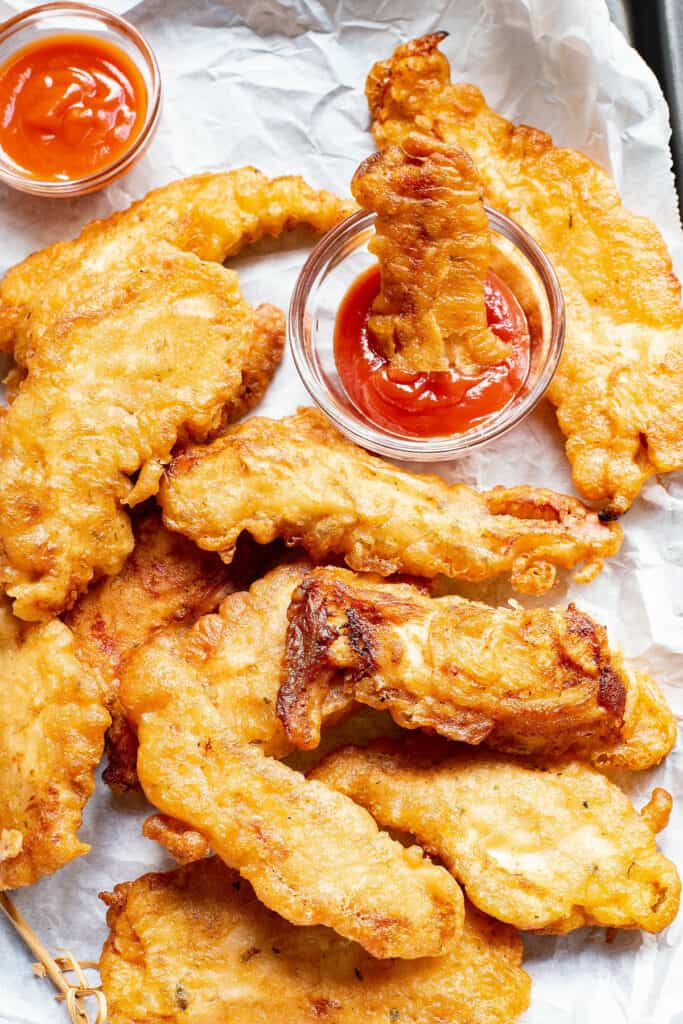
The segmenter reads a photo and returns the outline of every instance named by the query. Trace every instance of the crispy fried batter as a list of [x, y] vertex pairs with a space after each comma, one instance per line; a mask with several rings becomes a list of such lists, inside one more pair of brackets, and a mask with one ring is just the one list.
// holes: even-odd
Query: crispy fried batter
[[[282, 759], [286, 764], [301, 773], [309, 772], [332, 751], [350, 744], [364, 745], [378, 738], [394, 738], [402, 734], [402, 730], [393, 721], [389, 715], [364, 705], [355, 705], [349, 713], [337, 720], [338, 710], [331, 718], [326, 720], [326, 728], [318, 748], [309, 751], [293, 750]], [[147, 818], [143, 825], [143, 834], [163, 846], [179, 864], [186, 864], [206, 856], [210, 849], [208, 841], [201, 833], [168, 815], [154, 814]]]
[[[393, 721], [389, 715], [366, 706], [357, 705], [346, 715], [337, 721], [337, 714], [341, 713], [341, 709], [336, 709], [336, 713], [326, 719], [326, 728], [318, 748], [309, 751], [293, 750], [284, 759], [287, 765], [302, 773], [308, 772], [331, 751], [350, 744], [364, 745], [375, 739], [401, 735], [402, 730]], [[143, 826], [143, 834], [166, 848], [173, 858], [180, 864], [186, 864], [206, 856], [210, 849], [208, 841], [201, 833], [167, 815], [155, 814], [147, 818]]]
[[677, 731], [675, 717], [657, 683], [644, 672], [627, 668], [627, 697], [622, 734], [618, 741], [604, 750], [594, 752], [591, 756], [592, 763], [601, 768], [618, 768], [633, 771], [650, 769], [659, 764], [673, 748], [676, 742]]
[[439, 32], [399, 47], [391, 59], [377, 63], [370, 72], [366, 88], [377, 146], [399, 143], [416, 130], [463, 148], [471, 155], [484, 181], [487, 201], [522, 224], [538, 241], [556, 266], [567, 308], [567, 335], [562, 361], [549, 390], [567, 446], [576, 485], [587, 498], [607, 503], [606, 514], [618, 515], [628, 508], [649, 475], [683, 468], [683, 314], [679, 283], [673, 273], [670, 255], [655, 224], [624, 209], [611, 177], [578, 151], [555, 147], [546, 133], [525, 125], [515, 126], [494, 112], [474, 85], [451, 84], [448, 60], [436, 49], [444, 34]]
[[647, 826], [653, 833], [657, 834], [667, 827], [670, 819], [673, 803], [671, 795], [665, 789], [657, 787], [652, 792], [649, 801], [641, 808], [640, 815]]
[[285, 338], [285, 317], [280, 309], [270, 304], [264, 303], [254, 308], [254, 325], [251, 343], [244, 357], [240, 390], [235, 399], [223, 406], [222, 423], [224, 427], [246, 415], [261, 401], [282, 357]]
[[109, 717], [102, 703], [98, 679], [79, 662], [73, 635], [59, 620], [30, 627], [14, 618], [6, 601], [0, 601], [0, 831], [0, 890], [32, 884], [90, 849], [77, 835], [84, 806], [94, 787], [94, 773], [101, 756]]
[[[120, 507], [154, 494], [160, 471], [180, 433], [203, 438], [220, 426], [222, 405], [241, 393], [241, 360], [253, 334], [253, 314], [239, 294], [237, 276], [168, 248], [168, 258], [153, 266], [148, 256], [143, 273], [126, 282], [113, 308], [104, 306], [90, 316], [76, 318], [44, 336], [30, 363], [30, 373], [0, 425], [0, 534], [7, 562], [0, 570], [9, 594], [15, 598], [15, 612], [25, 618], [43, 618], [71, 605], [93, 576], [117, 573], [134, 545], [128, 514]], [[141, 470], [135, 489], [129, 477]], [[30, 464], [40, 467], [38, 472], [27, 471]]]
[[400, 146], [391, 146], [363, 161], [351, 181], [352, 194], [363, 208], [376, 213], [375, 232], [368, 249], [379, 258], [382, 288], [374, 301], [368, 326], [376, 346], [395, 367], [413, 371], [443, 371], [455, 366], [467, 374], [503, 360], [509, 349], [488, 327], [483, 287], [491, 261], [491, 240], [483, 199], [483, 186], [472, 160], [463, 150], [414, 133], [406, 137]]
[[448, 485], [439, 477], [411, 474], [363, 451], [343, 438], [316, 409], [301, 409], [296, 415], [277, 421], [254, 417], [206, 447], [191, 447], [173, 460], [158, 495], [167, 525], [191, 538], [204, 549], [217, 551], [229, 562], [238, 536], [245, 529], [261, 544], [278, 537], [302, 545], [317, 559], [340, 553], [352, 568], [388, 575], [398, 571], [431, 578], [440, 573], [456, 578], [478, 580], [509, 573], [516, 590], [542, 594], [554, 584], [557, 566], [572, 568], [585, 561], [579, 579], [591, 579], [602, 566], [602, 559], [618, 550], [622, 536], [617, 524], [604, 524], [577, 500], [548, 490], [522, 487], [480, 493], [464, 485]]
[[[378, 957], [437, 955], [446, 949], [462, 926], [462, 894], [446, 872], [428, 862], [417, 848], [405, 849], [380, 831], [367, 813], [321, 784], [311, 782], [270, 755], [281, 756], [291, 748], [275, 715], [279, 665], [283, 654], [287, 607], [293, 591], [307, 570], [304, 565], [282, 566], [252, 586], [251, 591], [228, 596], [217, 615], [204, 616], [192, 629], [169, 629], [130, 657], [122, 672], [122, 701], [138, 727], [138, 772], [145, 794], [160, 811], [203, 835], [218, 855], [250, 881], [262, 901], [296, 924], [324, 924], [357, 941]], [[328, 714], [338, 714], [349, 702], [336, 700], [332, 689], [328, 702]]]
[[210, 848], [208, 841], [204, 835], [172, 817], [162, 814], [155, 814], [148, 817], [143, 825], [143, 833], [146, 838], [157, 842], [165, 848], [178, 863], [185, 864], [200, 860], [208, 855]]
[[138, 788], [136, 769], [137, 741], [118, 699], [118, 677], [122, 660], [133, 649], [149, 640], [156, 630], [171, 623], [189, 622], [217, 607], [221, 599], [235, 588], [234, 576], [216, 556], [201, 551], [184, 538], [165, 529], [158, 512], [153, 511], [145, 514], [135, 527], [135, 547], [118, 575], [105, 578], [89, 589], [64, 618], [74, 634], [80, 659], [97, 671], [102, 679], [106, 703], [113, 719], [107, 737], [109, 764], [104, 773], [105, 781], [115, 789], [126, 790]]
[[365, 748], [350, 747], [328, 756], [310, 776], [333, 786], [367, 808], [380, 824], [408, 832], [450, 869], [479, 909], [522, 929], [559, 934], [590, 924], [660, 932], [676, 917], [680, 899], [680, 882], [675, 866], [656, 849], [655, 834], [667, 821], [672, 799], [664, 790], [656, 789], [640, 816], [622, 790], [582, 761], [566, 761], [540, 767], [519, 759], [455, 747], [420, 736], [406, 744], [383, 739]]
[[28, 372], [0, 425], [0, 580], [15, 601], [15, 613], [26, 619], [44, 619], [69, 607], [94, 577], [117, 573], [133, 546], [129, 519], [122, 506], [133, 505], [156, 493], [162, 469], [178, 439], [204, 440], [255, 403], [267, 383], [283, 349], [284, 318], [274, 307], [261, 307], [257, 314], [241, 295], [237, 275], [217, 263], [251, 241], [305, 223], [324, 231], [348, 212], [350, 205], [324, 192], [314, 192], [299, 178], [268, 179], [250, 167], [231, 172], [187, 179], [153, 192], [129, 210], [88, 226], [77, 240], [52, 246], [11, 270], [0, 287], [0, 342]]
[[129, 254], [163, 243], [205, 261], [220, 263], [266, 236], [275, 238], [299, 225], [307, 225], [321, 234], [355, 209], [353, 204], [322, 190], [313, 190], [298, 175], [271, 179], [250, 166], [221, 173], [207, 173], [181, 179], [153, 191], [126, 210], [87, 225], [77, 239], [52, 246], [33, 255], [7, 273], [0, 290], [1, 329], [0, 346], [8, 351], [14, 348], [17, 361], [24, 364], [28, 350], [61, 319], [64, 308], [77, 309], [85, 316], [93, 296], [107, 290], [107, 299], [118, 291], [120, 277], [129, 275]]
[[393, 1020], [421, 1024], [509, 1024], [529, 1006], [530, 978], [522, 969], [522, 943], [514, 930], [489, 919], [468, 905], [463, 937], [453, 950], [441, 958], [389, 962], [374, 960], [362, 948], [323, 928], [296, 928], [261, 905], [248, 884], [215, 858], [173, 872], [146, 875], [136, 881], [117, 885], [113, 894], [101, 894], [109, 909], [106, 918], [111, 931], [101, 955], [100, 970], [112, 1024], [201, 1024], [261, 1024], [298, 1024], [321, 1020], [336, 1024], [390, 1024]]
[[[284, 649], [288, 606], [293, 592], [311, 568], [308, 563], [299, 561], [279, 566], [254, 583], [249, 590], [232, 593], [222, 603], [216, 613], [202, 616], [191, 627], [182, 624], [160, 631], [127, 662], [122, 673], [122, 698], [126, 711], [135, 707], [135, 715], [144, 714], [141, 701], [147, 699], [147, 690], [159, 690], [161, 700], [182, 699], [182, 688], [189, 689], [192, 679], [201, 677], [203, 694], [220, 718], [223, 730], [231, 736], [263, 750], [267, 755], [280, 758], [291, 752], [292, 745], [275, 713], [280, 668]], [[353, 705], [346, 697], [337, 697], [332, 686], [324, 712], [326, 720], [342, 715]]]
[[[320, 741], [321, 714], [329, 681], [350, 698], [389, 712], [402, 727], [432, 729], [452, 740], [491, 746], [514, 753], [555, 755], [569, 751], [627, 768], [653, 767], [672, 746], [673, 716], [661, 697], [664, 712], [657, 719], [644, 709], [641, 682], [626, 671], [621, 653], [609, 649], [606, 630], [572, 604], [566, 609], [495, 608], [451, 595], [434, 599], [409, 584], [382, 582], [341, 569], [323, 568], [312, 571], [294, 593], [288, 614], [289, 624], [277, 710], [291, 741], [302, 749], [314, 749]], [[635, 687], [627, 726], [625, 712], [630, 690]], [[658, 693], [654, 682], [643, 680], [649, 692]], [[636, 722], [642, 712], [647, 722], [639, 729]], [[639, 740], [629, 746], [628, 738], [637, 731]]]

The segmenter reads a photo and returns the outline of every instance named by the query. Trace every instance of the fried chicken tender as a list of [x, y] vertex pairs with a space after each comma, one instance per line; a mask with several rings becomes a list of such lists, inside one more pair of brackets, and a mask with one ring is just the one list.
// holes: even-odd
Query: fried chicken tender
[[[332, 702], [327, 709], [325, 728], [320, 745], [314, 750], [291, 750], [283, 759], [287, 765], [304, 774], [308, 772], [331, 751], [347, 745], [366, 745], [373, 739], [401, 736], [402, 731], [388, 714], [363, 705], [350, 705], [348, 712], [343, 703], [337, 706]], [[209, 842], [203, 834], [170, 816], [162, 814], [153, 814], [143, 823], [143, 835], [163, 846], [178, 863], [186, 864], [206, 856], [210, 851]]]
[[100, 896], [108, 905], [107, 921], [110, 929], [99, 964], [111, 1024], [172, 1024], [177, 1021], [186, 1024], [250, 1024], [266, 1020], [273, 1024], [301, 1024], [305, 1021], [327, 1020], [336, 1024], [386, 1024], [392, 1020], [421, 1024], [509, 1024], [528, 1007], [531, 981], [522, 967], [522, 945], [517, 932], [484, 916], [468, 904], [462, 940], [443, 957], [405, 961], [376, 961], [358, 946], [321, 927], [296, 928], [261, 905], [250, 886], [216, 857], [186, 868], [162, 874], [149, 874]]
[[[314, 749], [320, 741], [321, 716], [329, 682], [336, 693], [386, 711], [403, 727], [430, 729], [452, 740], [495, 747], [513, 753], [556, 755], [570, 750], [605, 764], [617, 763], [622, 767], [653, 767], [673, 746], [674, 717], [661, 698], [668, 715], [654, 718], [644, 709], [641, 682], [626, 671], [621, 653], [609, 649], [606, 630], [571, 604], [565, 609], [494, 608], [453, 595], [433, 599], [411, 584], [382, 582], [341, 569], [323, 568], [312, 571], [295, 591], [290, 607], [283, 672], [277, 707], [289, 739], [299, 748]], [[638, 738], [629, 757], [628, 739], [637, 732]], [[628, 726], [626, 731], [626, 706], [631, 688]], [[637, 716], [647, 717], [643, 728], [638, 728]], [[648, 680], [650, 693], [657, 685]]]
[[377, 741], [366, 748], [350, 747], [331, 754], [311, 774], [366, 807], [381, 825], [409, 832], [429, 852], [450, 868], [478, 909], [524, 930], [561, 934], [588, 924], [660, 932], [678, 913], [681, 885], [675, 866], [656, 849], [655, 836], [668, 822], [672, 797], [664, 790], [656, 788], [640, 816], [621, 789], [587, 764], [571, 760], [538, 766], [520, 759], [460, 748], [422, 736], [406, 744], [389, 740]]
[[530, 232], [552, 260], [559, 277], [567, 310], [566, 341], [562, 360], [547, 394], [555, 405], [577, 488], [588, 498], [605, 503], [605, 514], [615, 516], [627, 510], [649, 475], [683, 468], [683, 313], [680, 290], [664, 240], [655, 225], [623, 208], [612, 178], [578, 151], [556, 147], [547, 133], [525, 125], [515, 126], [488, 107], [480, 91], [472, 85], [451, 83], [448, 59], [437, 49], [445, 33], [436, 33], [400, 46], [389, 60], [376, 63], [369, 74], [366, 90], [378, 147], [397, 144], [416, 131], [467, 150], [483, 178], [487, 202], [515, 219]]
[[483, 199], [483, 186], [472, 160], [461, 148], [444, 145], [435, 139], [411, 133], [399, 146], [391, 146], [366, 159], [354, 173], [350, 189], [362, 208], [376, 213], [375, 234], [367, 248], [380, 259], [381, 289], [372, 306], [368, 326], [374, 342], [394, 367], [424, 372], [443, 371], [455, 366], [468, 374], [504, 359], [510, 350], [488, 327], [484, 295], [485, 279], [491, 263], [491, 240]]
[[[294, 749], [275, 713], [280, 670], [284, 649], [288, 607], [293, 593], [312, 567], [307, 561], [296, 561], [278, 566], [253, 584], [248, 591], [238, 591], [227, 596], [215, 613], [201, 616], [195, 623], [180, 623], [157, 633], [126, 661], [121, 674], [122, 689], [121, 696], [127, 711], [143, 715], [141, 700], [147, 698], [147, 689], [159, 689], [162, 700], [183, 698], [182, 688], [188, 690], [195, 677], [201, 676], [205, 696], [220, 717], [223, 730], [231, 736], [262, 751], [270, 757], [284, 757]], [[323, 712], [326, 722], [340, 717], [352, 707], [352, 702], [344, 695], [337, 696], [331, 686]], [[162, 679], [161, 666], [166, 674]]]
[[291, 176], [272, 179], [250, 166], [230, 171], [200, 174], [175, 181], [153, 191], [128, 209], [87, 225], [76, 240], [56, 244], [31, 256], [7, 273], [0, 290], [2, 309], [0, 345], [6, 351], [14, 350], [17, 361], [24, 364], [28, 349], [61, 320], [64, 308], [80, 307], [85, 315], [88, 311], [85, 299], [107, 288], [109, 298], [118, 291], [118, 279], [129, 274], [128, 256], [157, 244], [166, 244], [203, 261], [221, 263], [264, 237], [278, 238], [283, 232], [305, 224], [321, 234], [355, 209], [354, 204], [322, 190], [313, 190], [301, 177]]
[[148, 641], [158, 629], [172, 623], [190, 622], [217, 607], [223, 597], [237, 587], [233, 573], [214, 555], [201, 551], [186, 539], [165, 529], [158, 510], [146, 513], [135, 527], [135, 547], [118, 575], [104, 578], [88, 590], [64, 618], [75, 637], [79, 658], [99, 673], [112, 722], [107, 735], [108, 764], [103, 777], [112, 788], [125, 791], [139, 788], [136, 769], [137, 741], [118, 698], [119, 671], [124, 658], [135, 648]]
[[304, 546], [317, 560], [340, 553], [351, 568], [389, 575], [398, 571], [430, 578], [442, 573], [453, 578], [477, 581], [508, 573], [517, 591], [542, 594], [555, 583], [556, 566], [571, 568], [585, 562], [576, 579], [589, 580], [602, 568], [602, 559], [618, 550], [622, 534], [617, 524], [604, 524], [576, 499], [547, 490], [526, 487], [498, 488], [480, 493], [462, 484], [448, 485], [439, 477], [411, 474], [365, 452], [342, 437], [317, 410], [308, 408], [280, 421], [254, 417], [205, 447], [191, 447], [173, 460], [158, 493], [167, 526], [193, 539], [203, 549], [216, 551], [229, 563], [238, 537], [244, 529], [262, 544], [278, 537]]
[[[251, 882], [260, 900], [295, 924], [326, 924], [381, 958], [435, 956], [445, 951], [462, 928], [463, 896], [453, 879], [441, 868], [431, 864], [417, 847], [407, 849], [379, 830], [368, 813], [321, 784], [308, 782], [301, 774], [274, 759], [292, 749], [275, 714], [279, 669], [284, 646], [286, 612], [292, 593], [308, 569], [300, 564], [280, 567], [253, 585], [249, 592], [230, 595], [217, 614], [204, 617], [190, 629], [179, 627], [160, 634], [129, 658], [122, 673], [122, 701], [138, 728], [138, 773], [145, 794], [162, 813], [190, 828], [187, 837], [168, 821], [154, 824], [182, 856], [194, 856], [195, 832], [203, 836], [218, 855]], [[346, 698], [339, 701], [330, 693], [327, 715], [333, 717], [349, 707]]]
[[94, 773], [101, 756], [109, 717], [101, 699], [99, 680], [78, 660], [75, 640], [70, 630], [57, 619], [45, 624], [29, 626], [13, 617], [7, 600], [0, 601], [0, 849], [0, 890], [29, 885], [91, 849], [77, 837], [83, 809], [94, 788]]
[[272, 306], [255, 310], [242, 298], [236, 273], [221, 266], [220, 261], [254, 240], [304, 223], [323, 231], [347, 214], [350, 205], [324, 192], [315, 192], [299, 178], [268, 179], [250, 167], [222, 174], [197, 176], [159, 189], [128, 210], [88, 226], [77, 240], [52, 246], [11, 270], [0, 286], [0, 343], [27, 372], [0, 424], [0, 581], [15, 602], [15, 614], [30, 620], [45, 619], [68, 608], [94, 577], [116, 574], [134, 545], [129, 518], [124, 509], [156, 493], [159, 477], [177, 440], [204, 440], [218, 432], [228, 420], [250, 409], [263, 391], [283, 350], [284, 316]]

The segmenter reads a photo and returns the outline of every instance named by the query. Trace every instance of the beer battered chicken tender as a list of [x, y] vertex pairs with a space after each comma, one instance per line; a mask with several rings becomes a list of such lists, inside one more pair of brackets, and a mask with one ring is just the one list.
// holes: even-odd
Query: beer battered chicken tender
[[77, 837], [83, 809], [94, 788], [94, 773], [101, 756], [109, 717], [102, 701], [98, 678], [78, 660], [76, 643], [70, 630], [57, 620], [35, 626], [14, 619], [7, 601], [0, 600], [0, 848], [0, 890], [29, 885], [60, 868], [76, 857], [88, 852], [89, 846]]
[[[427, 860], [417, 846], [407, 849], [379, 830], [370, 816], [351, 801], [274, 759], [292, 749], [275, 714], [279, 669], [283, 652], [288, 602], [307, 569], [298, 565], [281, 567], [253, 585], [250, 592], [228, 596], [218, 615], [206, 616], [190, 629], [180, 627], [164, 632], [129, 658], [122, 674], [122, 701], [138, 728], [138, 772], [145, 795], [163, 813], [204, 836], [214, 851], [252, 883], [260, 900], [295, 924], [326, 924], [380, 958], [434, 956], [446, 951], [462, 928], [463, 895], [449, 874]], [[165, 822], [169, 840], [184, 854], [187, 840]], [[331, 697], [330, 716], [349, 706]]]
[[521, 929], [559, 934], [590, 924], [658, 932], [669, 925], [678, 912], [681, 883], [674, 865], [656, 849], [655, 834], [667, 825], [672, 800], [667, 792], [657, 788], [639, 815], [625, 794], [604, 776], [579, 760], [540, 765], [492, 753], [475, 752], [423, 737], [405, 744], [388, 740], [377, 741], [365, 749], [350, 747], [330, 755], [311, 774], [366, 807], [381, 825], [406, 831], [450, 869], [478, 908]]
[[649, 475], [683, 468], [683, 313], [680, 290], [664, 240], [655, 225], [623, 208], [612, 178], [578, 151], [556, 147], [547, 133], [525, 125], [515, 126], [488, 107], [480, 91], [470, 84], [451, 84], [448, 60], [437, 48], [446, 33], [436, 33], [398, 47], [391, 58], [373, 65], [366, 89], [377, 146], [399, 145], [416, 131], [468, 151], [485, 185], [486, 202], [520, 222], [544, 249], [557, 270], [567, 309], [566, 340], [562, 360], [547, 392], [556, 409], [577, 486], [586, 497], [606, 504], [605, 515], [615, 516], [627, 510]]
[[200, 441], [216, 433], [228, 420], [245, 412], [260, 396], [280, 356], [284, 338], [284, 317], [273, 307], [252, 308], [241, 295], [237, 275], [219, 264], [246, 244], [303, 223], [323, 232], [347, 214], [349, 205], [325, 192], [315, 192], [299, 178], [269, 179], [249, 167], [227, 173], [202, 175], [176, 182], [154, 192], [128, 210], [88, 226], [77, 240], [54, 245], [9, 271], [0, 288], [0, 343], [26, 372], [0, 425], [0, 578], [20, 618], [41, 620], [69, 608], [93, 578], [118, 572], [134, 543], [125, 505], [133, 506], [156, 492], [162, 469], [178, 439]]
[[464, 485], [448, 485], [439, 477], [411, 474], [365, 452], [342, 437], [317, 410], [303, 409], [282, 421], [255, 417], [232, 429], [207, 447], [191, 447], [173, 460], [158, 493], [166, 525], [230, 561], [238, 537], [244, 529], [262, 544], [279, 537], [302, 545], [317, 559], [341, 554], [352, 568], [386, 575], [399, 572], [432, 578], [441, 573], [454, 578], [477, 581], [508, 573], [516, 590], [542, 594], [554, 584], [557, 566], [573, 568], [584, 562], [579, 578], [591, 578], [602, 566], [602, 559], [618, 550], [622, 534], [617, 524], [604, 524], [577, 500], [548, 490], [522, 487], [480, 493]]
[[351, 182], [352, 194], [363, 208], [376, 213], [375, 232], [368, 249], [380, 259], [381, 289], [373, 304], [368, 326], [374, 341], [393, 366], [410, 371], [444, 371], [455, 365], [463, 372], [473, 372], [505, 358], [509, 350], [488, 328], [483, 288], [491, 260], [491, 241], [483, 199], [483, 186], [471, 158], [462, 150], [413, 133], [398, 146], [391, 146], [362, 162]]
[[157, 510], [145, 514], [135, 526], [135, 547], [118, 575], [102, 579], [88, 590], [64, 618], [74, 634], [80, 659], [99, 674], [112, 721], [107, 737], [109, 763], [104, 773], [104, 780], [115, 789], [126, 790], [138, 788], [136, 769], [137, 741], [121, 706], [118, 694], [119, 674], [123, 660], [135, 648], [148, 641], [159, 628], [173, 623], [188, 622], [214, 609], [235, 586], [230, 570], [215, 555], [203, 552], [186, 539], [165, 529]]
[[[278, 712], [292, 742], [303, 749], [316, 748], [320, 738], [321, 714], [328, 689], [389, 712], [401, 726], [432, 729], [452, 740], [493, 746], [514, 753], [554, 755], [571, 750], [602, 764], [631, 768], [653, 767], [670, 751], [675, 739], [675, 720], [654, 683], [626, 670], [621, 653], [609, 649], [606, 630], [572, 605], [565, 609], [493, 608], [452, 595], [433, 599], [410, 584], [386, 583], [341, 569], [321, 568], [309, 573], [295, 593], [288, 613], [289, 623]], [[657, 691], [660, 706], [654, 715], [649, 694]]]
[[510, 1024], [529, 1006], [530, 980], [522, 968], [522, 941], [512, 928], [492, 921], [468, 905], [463, 933], [457, 945], [444, 956], [429, 959], [379, 961], [326, 928], [297, 928], [261, 905], [250, 886], [215, 857], [170, 873], [146, 875], [136, 881], [118, 885], [112, 894], [104, 894], [110, 931], [99, 963], [111, 1024], [219, 1024], [248, 1024], [266, 1020], [273, 1024], [301, 1024], [305, 1021], [328, 1021], [332, 1024], [390, 1024], [399, 1021], [421, 1024]]

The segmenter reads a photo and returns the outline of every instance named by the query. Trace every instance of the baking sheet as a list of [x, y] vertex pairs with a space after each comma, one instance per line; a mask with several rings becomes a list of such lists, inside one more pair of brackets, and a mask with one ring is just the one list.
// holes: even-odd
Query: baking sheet
[[[302, 172], [312, 184], [347, 192], [351, 172], [372, 147], [362, 86], [372, 61], [389, 55], [398, 41], [439, 28], [451, 31], [445, 48], [458, 75], [481, 86], [490, 101], [506, 115], [549, 129], [560, 143], [579, 147], [614, 173], [629, 206], [655, 219], [669, 241], [679, 273], [683, 270], [683, 243], [670, 168], [667, 110], [655, 78], [609, 20], [603, 0], [439, 0], [428, 5], [412, 0], [245, 0], [235, 2], [154, 0], [136, 5], [119, 0], [107, 6], [124, 11], [147, 36], [159, 57], [165, 89], [165, 106], [159, 133], [144, 160], [126, 177], [99, 195], [53, 202], [0, 190], [0, 271], [49, 242], [71, 236], [88, 220], [122, 207], [151, 188], [179, 176], [251, 162], [270, 173]], [[649, 482], [625, 521], [625, 547], [591, 586], [563, 586], [550, 595], [554, 603], [575, 599], [609, 627], [612, 639], [623, 644], [628, 656], [658, 677], [681, 720], [683, 703], [683, 473]], [[584, 929], [562, 939], [536, 938], [527, 941], [527, 968], [535, 981], [527, 1024], [683, 1024], [683, 916], [662, 937], [623, 932], [607, 945], [602, 929]], [[97, 892], [171, 862], [139, 833], [147, 808], [141, 798], [117, 799], [100, 783], [86, 810], [82, 836], [94, 846], [91, 854], [15, 897], [18, 906], [51, 949], [68, 946], [79, 957], [97, 959], [106, 930]], [[569, 473], [552, 410], [542, 407], [521, 427], [486, 450], [441, 471], [479, 486], [526, 483], [572, 491]], [[67, 1020], [48, 983], [32, 976], [28, 955], [5, 922], [0, 920], [0, 1022], [54, 1024]], [[284, 245], [264, 246], [238, 263], [247, 297], [285, 305], [306, 251], [300, 238]], [[674, 753], [663, 768], [630, 780], [629, 788], [639, 806], [654, 783], [668, 787], [677, 801], [672, 821], [661, 841], [662, 849], [683, 864], [683, 752]], [[284, 415], [307, 399], [288, 356], [260, 408], [265, 414]], [[0, 2], [0, 17], [29, 5]], [[488, 595], [504, 601], [510, 592], [498, 586]]]

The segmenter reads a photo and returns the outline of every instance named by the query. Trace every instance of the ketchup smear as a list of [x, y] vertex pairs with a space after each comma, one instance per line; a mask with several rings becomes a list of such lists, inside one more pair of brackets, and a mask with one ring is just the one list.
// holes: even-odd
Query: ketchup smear
[[481, 374], [468, 376], [453, 368], [444, 372], [422, 373], [393, 369], [383, 355], [373, 348], [367, 324], [372, 304], [380, 289], [380, 268], [376, 264], [360, 275], [342, 300], [336, 320], [334, 346], [336, 364], [342, 382], [352, 402], [376, 424], [397, 434], [430, 437], [462, 433], [503, 409], [522, 387], [528, 373], [530, 358], [530, 337], [526, 317], [518, 301], [508, 287], [493, 271], [489, 271], [485, 284], [485, 302], [489, 327], [502, 341], [510, 343], [510, 355], [503, 361], [485, 369]]
[[147, 93], [143, 77], [131, 58], [119, 47], [93, 36], [72, 33], [46, 37], [19, 50], [0, 67], [0, 150], [23, 173], [42, 180], [68, 181], [90, 175], [110, 165], [129, 148], [141, 130], [146, 115]]

